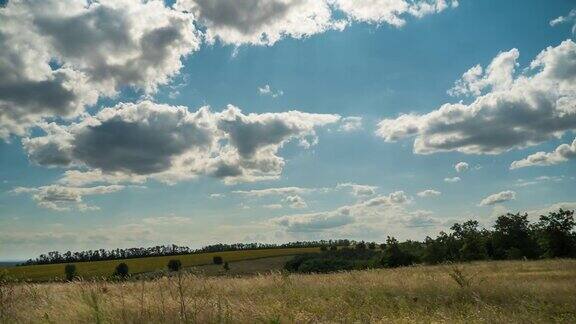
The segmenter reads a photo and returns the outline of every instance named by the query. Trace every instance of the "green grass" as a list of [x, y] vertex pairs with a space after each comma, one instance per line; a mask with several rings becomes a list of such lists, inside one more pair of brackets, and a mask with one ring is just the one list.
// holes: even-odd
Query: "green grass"
[[[165, 269], [169, 260], [174, 259], [180, 259], [184, 268], [194, 266], [211, 264], [213, 257], [217, 255], [222, 257], [224, 261], [233, 262], [237, 261], [272, 257], [292, 255], [319, 251], [319, 248], [287, 248], [285, 249], [267, 249], [257, 250], [235, 251], [213, 253], [191, 254], [187, 255], [154, 257], [119, 260], [87, 262], [82, 262], [76, 263], [78, 275], [85, 278], [108, 277], [112, 275], [116, 267], [119, 263], [124, 262], [129, 266], [130, 273], [133, 274], [157, 271]], [[56, 280], [64, 278], [64, 268], [66, 264], [51, 264], [49, 265], [37, 265], [6, 268], [7, 274], [10, 278], [19, 280], [42, 281]]]

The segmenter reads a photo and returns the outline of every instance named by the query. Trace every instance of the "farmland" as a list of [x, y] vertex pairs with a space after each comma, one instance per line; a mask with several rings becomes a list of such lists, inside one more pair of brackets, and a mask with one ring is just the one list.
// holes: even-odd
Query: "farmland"
[[[286, 248], [284, 249], [270, 249], [231, 251], [212, 253], [205, 253], [171, 256], [167, 256], [105, 261], [85, 262], [76, 263], [77, 271], [78, 275], [86, 279], [94, 278], [107, 277], [111, 276], [114, 272], [116, 266], [120, 263], [125, 262], [129, 267], [130, 273], [135, 274], [157, 271], [165, 269], [169, 260], [174, 259], [179, 259], [182, 263], [182, 267], [186, 268], [194, 266], [211, 264], [214, 256], [221, 256], [224, 261], [233, 262], [238, 261], [272, 257], [293, 255], [311, 252], [317, 252], [320, 248]], [[50, 264], [46, 265], [39, 265], [12, 267], [6, 269], [6, 274], [11, 278], [21, 280], [40, 281], [44, 281], [60, 279], [64, 278], [64, 264]]]
[[2, 314], [4, 322], [51, 323], [236, 323], [376, 322], [435, 322], [458, 323], [482, 322], [531, 323], [554, 322], [574, 323], [576, 319], [576, 260], [553, 259], [533, 261], [481, 261], [469, 263], [338, 272], [329, 274], [296, 274], [276, 273], [254, 276], [207, 277], [183, 273], [179, 275], [148, 280], [117, 282], [101, 281], [77, 281], [70, 283], [47, 283], [9, 284], [2, 286]]

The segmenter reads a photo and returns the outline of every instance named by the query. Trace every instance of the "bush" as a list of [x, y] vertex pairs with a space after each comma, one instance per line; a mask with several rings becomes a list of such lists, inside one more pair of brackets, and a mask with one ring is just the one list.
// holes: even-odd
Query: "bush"
[[115, 269], [114, 275], [121, 278], [125, 278], [128, 277], [129, 273], [129, 268], [127, 264], [125, 263], [121, 263], [117, 265]]
[[375, 242], [371, 242], [368, 244], [368, 248], [371, 250], [375, 250], [376, 248], [376, 244]]
[[230, 269], [229, 264], [228, 262], [224, 262], [223, 268], [225, 271], [229, 271]]
[[213, 259], [213, 263], [217, 265], [219, 265], [223, 264], [223, 258], [220, 256], [214, 256]]
[[167, 266], [170, 271], [178, 271], [181, 269], [182, 265], [180, 260], [176, 259], [172, 259], [168, 262]]
[[77, 273], [76, 265], [72, 264], [67, 264], [64, 269], [66, 278], [66, 280], [71, 281], [76, 277]]
[[325, 245], [321, 245], [323, 246], [320, 246], [320, 250], [323, 251], [327, 251], [328, 249]]
[[330, 246], [330, 250], [333, 251], [339, 250], [337, 249], [339, 248], [335, 245], [331, 245], [333, 246]]
[[360, 242], [356, 244], [356, 249], [361, 250], [367, 249], [366, 248], [366, 243], [363, 241]]

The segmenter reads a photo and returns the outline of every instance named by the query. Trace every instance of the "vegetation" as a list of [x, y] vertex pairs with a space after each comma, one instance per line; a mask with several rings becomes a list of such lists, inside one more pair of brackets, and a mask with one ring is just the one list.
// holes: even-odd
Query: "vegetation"
[[213, 263], [217, 265], [219, 265], [223, 264], [223, 258], [220, 256], [214, 256], [213, 259]]
[[68, 251], [64, 253], [54, 251], [41, 255], [37, 258], [28, 260], [23, 265], [34, 265], [63, 263], [100, 261], [111, 260], [121, 260], [138, 258], [182, 255], [234, 251], [261, 250], [299, 248], [311, 248], [329, 245], [347, 246], [352, 243], [348, 240], [334, 240], [326, 241], [323, 240], [319, 241], [300, 241], [281, 244], [246, 243], [226, 244], [218, 244], [206, 246], [199, 249], [194, 250], [188, 247], [174, 245], [147, 247], [140, 247], [124, 249], [117, 249], [109, 250], [101, 249], [77, 252]]
[[66, 280], [71, 281], [76, 277], [77, 273], [76, 266], [73, 264], [67, 264], [64, 269]]
[[285, 269], [294, 272], [313, 272], [322, 273], [334, 271], [387, 267], [391, 268], [419, 263], [435, 264], [439, 263], [484, 260], [525, 259], [564, 257], [576, 257], [576, 241], [574, 211], [560, 210], [541, 217], [536, 224], [530, 224], [527, 214], [508, 214], [498, 217], [492, 230], [480, 229], [477, 221], [467, 221], [461, 224], [457, 223], [451, 227], [452, 233], [441, 232], [435, 239], [427, 237], [423, 243], [412, 241], [399, 242], [391, 236], [387, 238], [386, 243], [380, 244], [380, 250], [376, 252], [376, 243], [357, 242], [354, 249], [329, 250], [321, 249], [322, 253], [310, 254], [294, 258], [286, 264]]
[[117, 265], [115, 269], [114, 276], [121, 278], [127, 278], [129, 275], [129, 268], [127, 264], [125, 263], [121, 263]]
[[168, 262], [167, 266], [169, 270], [175, 272], [180, 270], [182, 266], [182, 264], [180, 260], [176, 259], [172, 259]]
[[[283, 256], [288, 256], [315, 252], [319, 251], [319, 248], [311, 248], [262, 249], [252, 250], [230, 251], [214, 253], [203, 253], [184, 255], [178, 257], [182, 264], [182, 268], [188, 268], [194, 266], [213, 264], [213, 256], [218, 255], [222, 257], [229, 262]], [[48, 264], [44, 265], [36, 265], [5, 268], [8, 278], [21, 280], [40, 281], [61, 280], [65, 278], [64, 273], [64, 265], [60, 264]], [[119, 261], [107, 261], [83, 262], [75, 264], [77, 269], [77, 276], [81, 277], [85, 279], [108, 277], [112, 275]], [[160, 257], [140, 258], [118, 260], [128, 265], [132, 274], [160, 271], [165, 270], [168, 261], [175, 258], [172, 256], [164, 256]]]
[[534, 261], [485, 261], [451, 265], [419, 266], [322, 274], [274, 274], [246, 277], [202, 277], [180, 272], [181, 276], [171, 276], [145, 281], [75, 281], [71, 283], [23, 284], [0, 286], [3, 291], [10, 291], [0, 309], [2, 323], [288, 323], [331, 323], [338, 322], [361, 323], [381, 322], [422, 323], [576, 323], [576, 260], [549, 259]]

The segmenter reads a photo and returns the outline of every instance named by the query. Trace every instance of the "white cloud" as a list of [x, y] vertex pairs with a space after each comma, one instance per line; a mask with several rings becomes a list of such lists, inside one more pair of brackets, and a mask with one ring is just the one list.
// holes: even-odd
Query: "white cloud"
[[[297, 111], [246, 115], [233, 105], [219, 113], [213, 113], [206, 106], [193, 113], [183, 106], [176, 107], [144, 101], [136, 104], [120, 104], [112, 108], [105, 108], [94, 116], [88, 116], [68, 126], [44, 125], [45, 136], [23, 139], [23, 145], [31, 161], [39, 165], [86, 169], [65, 174], [62, 183], [125, 182], [142, 182], [150, 178], [169, 183], [190, 179], [203, 174], [223, 179], [227, 182], [252, 181], [277, 178], [283, 169], [284, 159], [276, 154], [285, 143], [295, 139], [312, 145], [317, 142], [315, 128], [339, 121], [338, 115], [304, 113]], [[113, 134], [124, 134], [120, 138]]]
[[144, 218], [142, 219], [142, 223], [149, 225], [160, 226], [167, 226], [178, 225], [193, 224], [193, 220], [189, 218], [185, 217], [177, 216], [160, 216], [156, 217], [150, 217]]
[[264, 95], [269, 96], [273, 98], [276, 98], [283, 95], [285, 93], [281, 90], [277, 90], [275, 91], [267, 84], [262, 87], [258, 87], [258, 91], [260, 95]]
[[459, 162], [454, 166], [456, 171], [459, 173], [461, 173], [469, 170], [470, 167], [468, 163], [464, 162]]
[[565, 132], [576, 129], [576, 107], [574, 103], [576, 96], [576, 44], [571, 40], [567, 40], [555, 47], [550, 47], [541, 52], [532, 62], [529, 69], [509, 82], [507, 77], [493, 84], [489, 92], [478, 97], [468, 105], [462, 103], [442, 105], [439, 109], [423, 115], [404, 114], [394, 119], [385, 119], [380, 122], [376, 133], [386, 141], [391, 142], [415, 135], [414, 152], [418, 154], [429, 154], [438, 152], [455, 151], [470, 154], [498, 154], [509, 150], [539, 144], [552, 138], [562, 136]]
[[36, 188], [20, 187], [14, 188], [11, 192], [18, 194], [26, 193], [32, 195], [33, 200], [41, 207], [58, 211], [67, 211], [74, 208], [80, 211], [87, 211], [98, 210], [99, 208], [95, 206], [89, 206], [83, 202], [83, 196], [100, 195], [112, 193], [125, 189], [125, 186], [118, 185], [102, 186], [88, 187], [84, 188], [76, 187], [68, 187], [57, 185], [50, 185]]
[[565, 23], [569, 24], [573, 24], [572, 28], [571, 30], [573, 34], [576, 34], [576, 9], [572, 9], [569, 13], [568, 15], [558, 17], [550, 21], [550, 26], [554, 27], [560, 24], [565, 24]]
[[288, 204], [290, 208], [298, 209], [307, 208], [308, 206], [305, 200], [301, 197], [297, 195], [291, 195], [283, 199], [284, 202]]
[[218, 193], [213, 193], [209, 195], [209, 197], [215, 199], [224, 198], [225, 196], [224, 194]]
[[318, 191], [323, 190], [328, 190], [328, 188], [324, 188], [320, 189], [316, 188], [289, 187], [280, 187], [278, 188], [273, 188], [259, 189], [244, 191], [241, 190], [237, 191], [233, 191], [233, 193], [238, 194], [249, 196], [260, 197], [274, 195], [288, 196], [289, 195], [300, 195]]
[[205, 37], [208, 43], [213, 43], [218, 40], [225, 44], [240, 45], [244, 44], [261, 45], [272, 45], [285, 37], [304, 38], [333, 29], [341, 29], [345, 26], [333, 20], [331, 10], [327, 2], [323, 0], [246, 0], [242, 1], [230, 0], [213, 1], [209, 0], [178, 0], [175, 5], [177, 9], [189, 11], [197, 18], [198, 22], [206, 28]]
[[428, 189], [417, 193], [417, 196], [425, 198], [436, 197], [441, 195], [441, 192], [436, 190], [430, 189]]
[[378, 188], [377, 186], [366, 185], [362, 185], [353, 183], [339, 183], [341, 184], [337, 184], [336, 189], [347, 188], [345, 189], [350, 189], [350, 190], [352, 194], [353, 195], [357, 197], [367, 197], [375, 195]]
[[378, 217], [387, 211], [391, 211], [410, 201], [410, 200], [403, 191], [398, 191], [385, 196], [381, 196], [349, 206], [344, 206], [331, 211], [314, 213], [291, 215], [284, 216], [273, 220], [274, 223], [289, 232], [319, 232], [332, 229], [339, 228], [373, 217]]
[[576, 139], [570, 144], [563, 144], [557, 147], [554, 151], [549, 153], [543, 152], [538, 152], [530, 155], [524, 159], [512, 162], [509, 169], [517, 169], [526, 167], [537, 166], [548, 166], [562, 163], [572, 159], [576, 158]]
[[455, 96], [468, 95], [479, 96], [486, 89], [494, 91], [505, 90], [510, 88], [514, 80], [514, 76], [515, 70], [518, 65], [517, 60], [520, 52], [516, 49], [509, 50], [511, 51], [499, 53], [492, 61], [484, 72], [480, 65], [476, 65], [463, 74], [462, 78], [456, 81], [454, 87], [448, 91], [448, 94]]
[[419, 18], [429, 14], [438, 13], [450, 7], [458, 7], [458, 1], [433, 0], [429, 1], [386, 0], [329, 0], [335, 7], [343, 12], [351, 19], [355, 21], [370, 23], [381, 24], [385, 23], [397, 27], [405, 26], [407, 16], [411, 16]]
[[269, 204], [261, 206], [266, 209], [281, 209], [284, 207], [280, 204]]
[[457, 177], [454, 177], [444, 178], [444, 182], [452, 183], [456, 183], [461, 181], [461, 178], [456, 176]]
[[[299, 39], [308, 37], [331, 30], [342, 30], [353, 21], [374, 24], [387, 24], [397, 27], [404, 26], [407, 17], [420, 18], [427, 15], [441, 12], [448, 8], [458, 6], [458, 1], [434, 0], [278, 0], [246, 0], [242, 1], [230, 0], [213, 1], [209, 0], [178, 0], [175, 5], [177, 9], [191, 12], [197, 19], [197, 23], [201, 25], [206, 29], [204, 37], [208, 43], [213, 43], [217, 40], [223, 43], [238, 46], [246, 44], [255, 45], [272, 45], [283, 38], [288, 37]], [[344, 15], [343, 19], [335, 18]]]
[[487, 206], [514, 200], [516, 199], [516, 192], [508, 190], [507, 191], [503, 191], [495, 194], [493, 194], [485, 198], [481, 201], [479, 205], [482, 206]]
[[182, 57], [198, 49], [199, 40], [192, 24], [192, 16], [166, 7], [162, 1], [103, 0], [99, 1], [69, 0], [25, 1], [9, 1], [5, 7], [0, 9], [0, 49], [0, 137], [6, 139], [12, 134], [23, 135], [29, 127], [47, 117], [73, 118], [81, 114], [86, 106], [95, 104], [100, 96], [115, 96], [120, 88], [130, 86], [153, 94], [159, 85], [168, 83], [171, 77], [180, 71]]
[[348, 117], [342, 118], [341, 123], [339, 130], [343, 132], [352, 132], [362, 130], [363, 125], [363, 119], [362, 117], [354, 116], [350, 116], [352, 117]]

